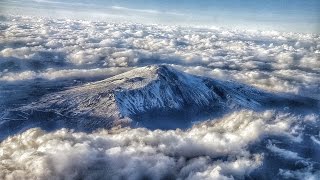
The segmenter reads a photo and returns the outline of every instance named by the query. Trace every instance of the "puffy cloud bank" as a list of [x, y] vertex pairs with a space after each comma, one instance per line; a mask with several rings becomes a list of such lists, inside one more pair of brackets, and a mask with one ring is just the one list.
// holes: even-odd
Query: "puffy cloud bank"
[[131, 24], [122, 24], [62, 19], [48, 19], [31, 17], [3, 16], [0, 28], [1, 33], [0, 42], [0, 82], [20, 82], [25, 80], [44, 79], [54, 80], [59, 79], [70, 79], [90, 77], [105, 77], [123, 72], [119, 67], [131, 68], [144, 65], [158, 63], [174, 64], [178, 68], [192, 73], [205, 75], [216, 78], [224, 78], [238, 80], [267, 90], [289, 92], [303, 95], [318, 98], [320, 75], [320, 34], [283, 33], [274, 31], [245, 31], [221, 29], [195, 29], [170, 26]]
[[[158, 130], [152, 131], [142, 128], [132, 129], [128, 128], [124, 129], [102, 130], [92, 133], [73, 132], [63, 129], [52, 132], [45, 132], [38, 128], [30, 129], [25, 132], [8, 138], [0, 144], [0, 179], [97, 179], [101, 178], [108, 179], [232, 179], [240, 179], [252, 176], [252, 172], [257, 171], [262, 168], [265, 160], [269, 158], [288, 163], [293, 163], [294, 169], [281, 169], [274, 172], [262, 171], [261, 175], [271, 174], [279, 178], [306, 177], [317, 179], [319, 175], [319, 168], [315, 167], [319, 163], [319, 159], [311, 159], [310, 150], [319, 150], [318, 144], [311, 144], [307, 153], [298, 152], [299, 148], [290, 150], [278, 147], [284, 144], [293, 144], [298, 147], [302, 145], [303, 141], [308, 141], [311, 137], [303, 137], [304, 126], [308, 123], [319, 123], [319, 117], [313, 114], [306, 116], [298, 116], [270, 111], [258, 113], [250, 111], [243, 111], [234, 113], [215, 121], [208, 121], [197, 125], [185, 131], [179, 129], [166, 131]], [[263, 147], [266, 151], [252, 150], [257, 147]], [[267, 138], [267, 143], [261, 143]], [[298, 164], [303, 162], [303, 166]]]

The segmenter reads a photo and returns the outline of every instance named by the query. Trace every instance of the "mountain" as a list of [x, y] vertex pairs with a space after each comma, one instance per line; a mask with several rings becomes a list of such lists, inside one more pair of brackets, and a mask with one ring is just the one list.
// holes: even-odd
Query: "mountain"
[[217, 116], [222, 115], [226, 112], [241, 108], [258, 110], [262, 108], [271, 107], [288, 107], [292, 108], [297, 107], [315, 106], [318, 103], [314, 100], [293, 96], [268, 93], [250, 86], [230, 81], [225, 81], [188, 74], [177, 70], [169, 66], [161, 65], [154, 65], [134, 69], [125, 73], [100, 81], [87, 84], [56, 93], [46, 95], [39, 101], [23, 107], [19, 110], [28, 114], [29, 119], [37, 119], [50, 118], [64, 125], [69, 124], [70, 127], [88, 128], [105, 127], [113, 127], [119, 125], [134, 125], [143, 126], [149, 128], [160, 128], [164, 129], [177, 128], [182, 128], [190, 126], [193, 121], [203, 120]]

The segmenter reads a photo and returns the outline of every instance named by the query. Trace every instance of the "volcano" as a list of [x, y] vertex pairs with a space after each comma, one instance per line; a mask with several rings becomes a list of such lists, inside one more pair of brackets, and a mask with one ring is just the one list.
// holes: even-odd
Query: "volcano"
[[309, 109], [317, 106], [318, 101], [308, 98], [283, 94], [276, 94], [263, 91], [253, 87], [232, 81], [226, 81], [188, 74], [175, 69], [170, 66], [162, 65], [151, 65], [153, 66], [140, 67], [104, 80], [90, 83], [55, 93], [46, 95], [36, 102], [23, 107], [19, 108], [19, 112], [23, 112], [33, 121], [37, 121], [44, 122], [45, 126], [49, 125], [46, 119], [50, 118], [50, 122], [54, 122], [54, 126], [66, 126], [71, 128], [80, 129], [111, 128], [119, 125], [124, 126], [135, 126], [144, 127], [152, 129], [164, 129], [185, 128], [189, 127], [195, 122], [205, 120], [219, 116], [231, 111], [242, 109], [250, 109], [258, 111], [264, 108], [296, 108], [301, 110], [301, 107]]

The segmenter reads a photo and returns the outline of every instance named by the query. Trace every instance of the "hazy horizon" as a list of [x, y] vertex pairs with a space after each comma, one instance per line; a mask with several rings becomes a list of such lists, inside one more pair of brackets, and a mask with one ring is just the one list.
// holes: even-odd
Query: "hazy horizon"
[[99, 0], [78, 0], [80, 1], [70, 0], [63, 1], [57, 0], [24, 0], [6, 1], [0, 2], [2, 14], [27, 15], [40, 16], [58, 18], [68, 18], [92, 20], [101, 20], [121, 22], [126, 21], [136, 23], [176, 25], [189, 26], [221, 27], [230, 28], [260, 30], [273, 30], [289, 32], [312, 33], [320, 33], [320, 1], [314, 0], [305, 1], [295, 0], [290, 1], [286, 0], [282, 0], [256, 1], [252, 0], [246, 1], [233, 0], [225, 1], [194, 1], [190, 0], [184, 1], [158, 1], [154, 0], [142, 1], [143, 0], [133, 1], [121, 0], [117, 1], [109, 0], [105, 1]]

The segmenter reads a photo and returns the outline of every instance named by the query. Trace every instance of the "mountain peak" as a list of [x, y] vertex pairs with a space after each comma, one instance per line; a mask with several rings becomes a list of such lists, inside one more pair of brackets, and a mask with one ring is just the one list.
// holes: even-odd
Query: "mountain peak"
[[140, 67], [136, 68], [124, 73], [114, 76], [114, 78], [120, 77], [127, 76], [128, 78], [138, 76], [145, 77], [143, 76], [150, 77], [154, 77], [154, 76], [162, 74], [163, 75], [167, 73], [173, 73], [177, 71], [177, 70], [174, 69], [167, 65], [147, 65], [149, 66]]
[[[233, 82], [217, 80], [193, 75], [182, 72], [166, 65], [154, 65], [137, 68], [104, 80], [80, 86], [64, 91], [47, 95], [42, 98], [39, 102], [31, 104], [25, 108], [33, 111], [46, 111], [49, 109], [54, 111], [54, 113], [61, 114], [65, 117], [72, 117], [72, 119], [78, 119], [77, 124], [91, 124], [86, 126], [92, 126], [93, 122], [99, 127], [104, 126], [111, 127], [119, 123], [131, 121], [142, 123], [144, 127], [153, 126], [159, 128], [169, 128], [169, 123], [160, 123], [168, 120], [172, 123], [183, 121], [185, 126], [189, 125], [191, 121], [205, 115], [216, 115], [224, 111], [239, 108], [255, 109], [272, 104], [279, 104], [290, 105], [291, 101], [290, 102], [285, 98], [261, 91], [249, 86]], [[180, 125], [172, 125], [170, 128], [175, 127], [184, 127]], [[98, 121], [92, 121], [88, 122], [88, 119], [98, 119]], [[161, 119], [157, 125], [155, 125], [157, 119]], [[146, 123], [141, 121], [153, 121]], [[292, 103], [297, 105], [297, 102]]]
[[164, 73], [169, 71], [173, 72], [177, 71], [171, 67], [167, 65], [162, 64], [160, 65], [151, 65], [150, 68], [153, 68], [157, 70], [155, 71], [159, 74], [160, 73]]

